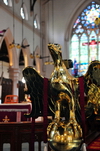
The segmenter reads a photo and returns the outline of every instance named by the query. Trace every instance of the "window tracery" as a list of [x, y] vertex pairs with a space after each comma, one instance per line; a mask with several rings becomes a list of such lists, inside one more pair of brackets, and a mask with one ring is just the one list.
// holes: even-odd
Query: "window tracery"
[[[72, 33], [71, 44], [71, 48], [70, 57], [73, 61], [73, 64], [76, 59], [78, 66], [78, 75], [80, 76], [84, 74], [87, 70], [88, 65], [91, 61], [96, 60], [100, 60], [100, 28], [95, 23], [96, 18], [100, 18], [100, 5], [93, 1], [81, 12], [81, 13], [77, 18], [73, 26]], [[72, 74], [74, 75], [74, 70], [72, 70]]]

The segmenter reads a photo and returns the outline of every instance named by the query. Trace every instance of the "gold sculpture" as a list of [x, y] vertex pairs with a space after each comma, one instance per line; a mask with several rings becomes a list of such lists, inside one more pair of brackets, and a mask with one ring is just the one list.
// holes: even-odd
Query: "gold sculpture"
[[[61, 45], [57, 44], [48, 44], [48, 47], [54, 62], [54, 70], [51, 75], [50, 79], [48, 79], [48, 115], [52, 116], [53, 118], [52, 122], [48, 125], [47, 129], [48, 141], [51, 148], [55, 151], [72, 151], [76, 150], [78, 151], [81, 146], [83, 140], [82, 137], [82, 131], [80, 123], [80, 107], [78, 102], [78, 98], [76, 90], [78, 87], [78, 79], [73, 77], [68, 71], [65, 63], [62, 59]], [[25, 92], [26, 94], [30, 94], [30, 98], [32, 102], [32, 110], [30, 114], [25, 116], [28, 117], [34, 117], [36, 118], [40, 116], [43, 116], [43, 81], [44, 77], [39, 74], [34, 68], [29, 66], [30, 67], [26, 67], [23, 71], [23, 75], [25, 79], [27, 87], [27, 89]]]
[[[48, 138], [49, 143], [52, 149], [56, 151], [70, 151], [74, 149], [78, 151], [82, 143], [82, 130], [80, 124], [77, 122], [75, 112], [76, 108], [75, 107], [75, 98], [73, 97], [72, 90], [72, 83], [75, 83], [75, 81], [74, 77], [70, 75], [64, 64], [62, 60], [61, 48], [60, 45], [56, 44], [49, 44], [48, 47], [49, 49], [54, 62], [54, 67], [55, 67], [53, 72], [51, 75], [50, 81], [51, 93], [53, 90], [53, 93], [56, 92], [57, 96], [55, 100], [55, 116], [53, 120], [48, 126], [47, 130]], [[63, 111], [64, 113], [64, 108], [66, 108], [66, 112], [69, 112], [67, 116], [67, 117], [62, 114]], [[64, 102], [64, 106], [63, 104]], [[69, 114], [69, 118], [68, 116]], [[78, 103], [77, 104], [78, 106]]]
[[85, 75], [84, 75], [85, 91], [85, 92], [87, 96], [86, 112], [86, 117], [89, 117], [94, 114], [96, 115], [99, 114], [100, 116], [100, 61], [96, 60], [94, 61], [93, 61], [89, 64], [88, 69]]
[[[51, 75], [50, 79], [48, 79], [48, 86], [49, 84], [48, 93], [48, 115], [52, 116], [53, 118], [52, 122], [48, 125], [47, 129], [48, 141], [52, 150], [57, 151], [78, 151], [83, 141], [82, 136], [82, 131], [80, 119], [81, 117], [80, 113], [80, 109], [78, 97], [79, 93], [79, 80], [78, 78], [74, 78], [68, 71], [65, 63], [63, 59], [62, 61], [62, 57], [61, 46], [58, 44], [48, 44], [48, 47], [54, 62], [54, 70]], [[100, 81], [100, 62], [98, 61], [95, 61], [91, 62], [85, 75], [83, 75], [84, 79], [84, 90], [87, 97], [87, 103], [85, 107], [85, 116], [89, 118], [90, 117], [94, 114], [98, 114], [100, 115]], [[36, 118], [40, 116], [43, 116], [43, 81], [44, 77], [39, 74], [34, 68], [29, 66], [30, 67], [26, 67], [23, 71], [23, 75], [26, 81], [27, 89], [26, 94], [30, 94], [31, 99], [32, 103], [32, 112], [28, 115], [25, 116], [30, 117], [34, 117]]]

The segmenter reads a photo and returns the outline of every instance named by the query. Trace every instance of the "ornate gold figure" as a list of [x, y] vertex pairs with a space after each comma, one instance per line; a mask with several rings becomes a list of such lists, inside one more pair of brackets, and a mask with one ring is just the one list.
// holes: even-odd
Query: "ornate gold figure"
[[[48, 140], [50, 145], [53, 150], [58, 151], [78, 151], [82, 143], [82, 130], [80, 124], [80, 108], [78, 99], [79, 91], [79, 83], [78, 78], [74, 78], [73, 76], [69, 74], [68, 70], [66, 68], [66, 63], [62, 59], [61, 46], [57, 44], [49, 44], [48, 47], [54, 62], [54, 70], [51, 75], [50, 79], [48, 81], [49, 85], [48, 92], [48, 115], [54, 117], [52, 121], [48, 126], [47, 128]], [[84, 76], [84, 87], [85, 93], [88, 98], [87, 105], [86, 103], [85, 109], [86, 117], [90, 117], [94, 114], [98, 114], [100, 115], [100, 68], [100, 62], [98, 61], [95, 61], [91, 62], [85, 75]], [[32, 110], [30, 114], [26, 115], [28, 117], [34, 117], [36, 118], [43, 115], [43, 99], [42, 101], [43, 93], [43, 81], [44, 77], [39, 74], [34, 68], [29, 66], [30, 67], [26, 67], [23, 71], [23, 75], [26, 81], [27, 89], [25, 93], [30, 95], [32, 102]]]
[[[54, 62], [54, 66], [55, 66], [53, 73], [52, 71], [50, 82], [51, 92], [55, 92], [57, 96], [55, 100], [55, 116], [53, 121], [49, 124], [47, 129], [48, 139], [50, 145], [53, 150], [58, 151], [70, 151], [74, 149], [78, 151], [82, 143], [82, 130], [79, 123], [77, 122], [75, 112], [76, 108], [75, 107], [75, 98], [73, 97], [73, 93], [72, 84], [74, 84], [77, 79], [70, 75], [63, 61], [62, 60], [61, 48], [60, 45], [56, 44], [49, 44], [48, 47], [52, 56]], [[65, 109], [68, 114], [64, 116], [63, 112], [65, 113], [64, 111]], [[77, 105], [79, 105], [78, 102]]]
[[94, 113], [97, 114], [98, 114], [98, 110], [100, 107], [100, 87], [98, 87], [94, 84], [91, 84], [89, 88], [90, 88], [88, 92], [88, 99], [87, 106], [90, 102], [91, 103], [95, 106], [93, 107], [94, 109]]
[[86, 112], [86, 117], [88, 117], [88, 118], [94, 114], [96, 114], [100, 115], [100, 61], [96, 60], [94, 61], [92, 61], [88, 67], [88, 69], [85, 75], [84, 76], [85, 88], [85, 92], [87, 96]]
[[[48, 125], [47, 129], [48, 139], [50, 145], [53, 150], [58, 151], [70, 151], [79, 150], [80, 147], [82, 143], [82, 130], [80, 124], [80, 107], [78, 101], [77, 93], [76, 91], [78, 88], [78, 79], [73, 77], [74, 76], [70, 75], [66, 67], [66, 63], [62, 58], [61, 46], [57, 44], [49, 44], [48, 47], [54, 62], [54, 70], [51, 75], [50, 79], [48, 81], [48, 115], [52, 116], [53, 118], [52, 122]], [[27, 87], [25, 93], [30, 95], [32, 103], [32, 110], [30, 114], [26, 115], [26, 117], [34, 117], [36, 118], [43, 115], [43, 89], [43, 85], [44, 77], [41, 76], [34, 68], [29, 66], [30, 67], [26, 67], [23, 71], [23, 75], [25, 79]]]

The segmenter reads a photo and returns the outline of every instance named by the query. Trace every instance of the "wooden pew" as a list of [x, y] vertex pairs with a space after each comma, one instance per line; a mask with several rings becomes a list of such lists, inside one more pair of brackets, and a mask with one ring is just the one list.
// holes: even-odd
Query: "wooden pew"
[[[22, 143], [24, 143], [28, 142], [29, 144], [29, 151], [31, 151], [32, 140], [31, 137], [32, 139], [31, 133], [32, 135], [32, 122], [28, 121], [30, 122], [10, 122], [4, 123], [6, 122], [0, 122], [0, 151], [3, 151], [3, 144], [6, 143], [10, 143], [11, 147], [10, 151], [21, 151], [22, 149], [21, 150]], [[41, 151], [41, 143], [43, 140], [43, 122], [36, 122], [35, 125], [35, 141], [37, 141], [39, 145], [38, 150], [39, 151]], [[50, 147], [48, 150], [50, 151]]]

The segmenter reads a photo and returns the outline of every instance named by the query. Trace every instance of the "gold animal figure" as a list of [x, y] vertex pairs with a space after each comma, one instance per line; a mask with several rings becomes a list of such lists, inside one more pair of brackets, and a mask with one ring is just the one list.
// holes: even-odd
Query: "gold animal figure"
[[88, 118], [94, 115], [94, 114], [97, 115], [97, 114], [100, 115], [100, 61], [96, 60], [94, 61], [93, 61], [89, 64], [88, 69], [85, 75], [84, 76], [84, 83], [85, 91], [87, 98], [87, 103], [85, 108], [86, 112], [86, 117]]
[[[57, 44], [49, 44], [48, 47], [54, 62], [54, 70], [51, 75], [50, 79], [48, 79], [48, 115], [51, 115], [53, 118], [52, 122], [48, 125], [47, 132], [48, 136], [48, 140], [51, 148], [56, 151], [73, 151], [78, 150], [81, 146], [83, 140], [82, 137], [82, 130], [80, 124], [80, 108], [77, 97], [76, 91], [78, 84], [76, 83], [78, 83], [77, 79], [70, 75], [66, 67], [65, 63], [62, 59], [62, 57], [61, 46]], [[27, 117], [34, 117], [36, 118], [43, 115], [43, 81], [44, 77], [39, 74], [34, 68], [29, 66], [25, 68], [22, 72], [26, 82], [27, 88], [25, 92], [26, 94], [30, 94], [31, 99], [32, 103], [32, 112], [29, 114], [25, 116]]]
[[[62, 60], [61, 48], [60, 45], [56, 44], [49, 44], [48, 47], [54, 62], [54, 70], [51, 75], [50, 82], [50, 84], [51, 94], [56, 95], [55, 102], [55, 116], [53, 120], [49, 125], [47, 129], [48, 139], [50, 145], [53, 150], [58, 151], [66, 151], [79, 150], [80, 147], [82, 143], [82, 130], [80, 125], [77, 121], [76, 118], [76, 114], [75, 101], [76, 101], [73, 96], [72, 83], [75, 83], [75, 78], [69, 74], [68, 70], [67, 70], [65, 65]], [[77, 106], [79, 105], [77, 102]], [[61, 114], [64, 113], [66, 114]], [[66, 115], [67, 112], [67, 117]]]

